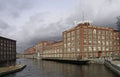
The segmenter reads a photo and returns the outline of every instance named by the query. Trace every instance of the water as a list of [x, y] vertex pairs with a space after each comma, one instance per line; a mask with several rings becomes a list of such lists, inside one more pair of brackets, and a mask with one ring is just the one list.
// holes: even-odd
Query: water
[[28, 59], [21, 59], [17, 60], [17, 63], [25, 64], [28, 66], [25, 69], [19, 72], [5, 76], [3, 77], [119, 77], [117, 76], [107, 68], [103, 65], [99, 64], [81, 65], [77, 65], [67, 64], [60, 63], [49, 61], [36, 60]]

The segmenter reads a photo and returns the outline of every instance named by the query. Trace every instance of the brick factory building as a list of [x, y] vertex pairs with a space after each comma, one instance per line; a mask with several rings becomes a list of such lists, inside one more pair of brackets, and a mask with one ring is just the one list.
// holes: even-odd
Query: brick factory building
[[113, 37], [113, 49], [114, 53], [113, 51], [114, 55], [118, 55], [119, 56], [118, 54], [120, 54], [120, 37], [119, 39], [120, 35], [120, 32], [116, 30], [114, 30]]
[[120, 37], [119, 31], [115, 30], [112, 28], [105, 27], [92, 25], [90, 23], [86, 22], [82, 23], [77, 24], [75, 27], [74, 27], [70, 29], [66, 30], [62, 33], [62, 39], [61, 41], [57, 41], [52, 43], [48, 41], [43, 41], [36, 43], [35, 48], [36, 53], [38, 58], [51, 58], [72, 60], [85, 60], [99, 58], [111, 58], [115, 55], [120, 54], [120, 44], [119, 39], [120, 41], [119, 35]]
[[41, 53], [45, 50], [48, 45], [50, 45], [50, 42], [48, 41], [43, 41], [36, 43], [35, 48], [37, 55], [38, 58], [40, 58]]
[[42, 56], [44, 58], [62, 58], [63, 56], [63, 42], [61, 41], [57, 41], [55, 42], [54, 42], [47, 46], [45, 50], [43, 51]]
[[48, 41], [42, 41], [35, 44], [35, 45], [31, 47], [26, 49], [25, 51], [24, 49], [24, 57], [27, 58], [38, 58], [39, 59], [41, 54], [46, 48], [46, 46], [50, 44]]
[[24, 52], [24, 57], [27, 58], [35, 58], [36, 54], [35, 46], [31, 46], [33, 47], [27, 48]]
[[[48, 46], [47, 47], [43, 52], [42, 57], [46, 57], [47, 59], [47, 57], [51, 58], [55, 57], [56, 58], [61, 57], [65, 59], [81, 60], [85, 59], [102, 58], [107, 58], [112, 57], [113, 54], [120, 53], [119, 35], [119, 32], [114, 30], [113, 29], [113, 28], [102, 27], [93, 25], [91, 25], [88, 23], [81, 23], [76, 26], [70, 29], [63, 32], [62, 35], [62, 40], [59, 44], [59, 41], [58, 43], [54, 43]], [[62, 51], [58, 52], [57, 48], [61, 48], [61, 50]]]
[[24, 52], [25, 55], [35, 54], [36, 53], [34, 45], [33, 47], [27, 48]]
[[16, 59], [16, 41], [8, 38], [2, 37], [0, 35], [0, 66], [12, 65], [12, 61], [13, 63]]
[[37, 52], [42, 52], [47, 48], [45, 47], [51, 43], [48, 41], [42, 41], [37, 43], [36, 43], [35, 47], [36, 47]]
[[[114, 48], [113, 43], [116, 42], [116, 38], [120, 39], [119, 38], [118, 36], [114, 37], [116, 33], [112, 28], [100, 27], [92, 25], [91, 25], [88, 23], [82, 23], [84, 24], [80, 23], [82, 24], [77, 24], [79, 25], [71, 29], [67, 30], [63, 32], [63, 40], [64, 46], [63, 44], [64, 53], [64, 57], [68, 57], [78, 59], [84, 59], [93, 58], [106, 57], [110, 57], [113, 53], [114, 52], [118, 50], [114, 49], [116, 50], [112, 49]], [[119, 47], [118, 43], [117, 46], [114, 46], [119, 48]]]

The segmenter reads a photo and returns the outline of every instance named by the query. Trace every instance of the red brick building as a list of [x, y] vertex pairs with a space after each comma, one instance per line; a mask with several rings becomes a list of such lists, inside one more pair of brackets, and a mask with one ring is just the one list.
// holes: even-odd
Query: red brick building
[[35, 46], [28, 48], [24, 51], [24, 58], [31, 58], [29, 59], [33, 58], [32, 59], [36, 58], [36, 53]]
[[46, 47], [42, 54], [43, 59], [44, 58], [46, 57], [49, 58], [47, 57], [52, 58], [62, 58], [63, 56], [63, 42], [61, 41], [57, 41], [52, 43], [47, 46]]
[[116, 30], [114, 30], [113, 37], [113, 47], [114, 55], [120, 54], [120, 37], [119, 39], [120, 35], [120, 32]]
[[118, 41], [119, 41], [119, 32], [114, 30], [113, 29], [113, 28], [102, 27], [98, 26], [92, 25], [86, 22], [87, 23], [81, 23], [74, 27], [63, 32], [62, 35], [62, 41], [54, 43], [51, 44], [46, 47], [42, 54], [42, 57], [57, 58], [69, 59], [78, 60], [83, 59], [81, 60], [85, 59], [100, 58], [106, 58], [104, 57], [108, 58], [112, 56], [113, 54], [120, 53], [120, 45]]
[[36, 53], [34, 45], [33, 47], [28, 48], [24, 51], [24, 55], [36, 54], [34, 53]]
[[38, 60], [40, 58], [42, 53], [50, 43], [51, 42], [46, 41], [42, 41], [37, 43], [36, 42], [35, 48], [37, 55]]
[[[116, 42], [117, 41], [119, 40], [118, 33], [111, 28], [101, 27], [93, 25], [91, 25], [88, 23], [82, 23], [80, 24], [79, 24], [75, 27], [71, 29], [67, 30], [63, 32], [63, 41], [64, 57], [72, 58], [77, 59], [84, 59], [93, 58], [106, 57], [110, 57], [115, 51], [118, 52], [119, 52], [120, 48], [120, 46], [119, 42]], [[117, 45], [114, 45], [114, 42], [115, 44], [117, 43]], [[117, 51], [116, 49], [117, 46]]]
[[48, 41], [43, 41], [39, 42], [35, 45], [35, 49], [31, 49], [31, 48], [27, 50], [30, 54], [31, 51], [31, 54], [33, 50], [36, 51], [38, 57], [45, 58], [55, 58], [64, 59], [81, 60], [97, 58], [110, 58], [114, 55], [118, 55], [116, 54], [120, 53], [120, 40], [119, 36], [120, 36], [119, 32], [115, 30], [112, 28], [97, 26], [91, 24], [87, 22], [83, 23], [78, 24], [74, 27], [63, 32], [62, 35], [62, 39], [61, 41], [57, 41], [52, 43]]
[[43, 52], [46, 48], [46, 46], [47, 46], [51, 43], [47, 41], [42, 41], [37, 43], [36, 44], [35, 46], [37, 51], [39, 52]]

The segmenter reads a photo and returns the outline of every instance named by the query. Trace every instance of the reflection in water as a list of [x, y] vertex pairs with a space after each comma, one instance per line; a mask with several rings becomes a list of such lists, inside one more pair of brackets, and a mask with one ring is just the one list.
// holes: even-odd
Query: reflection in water
[[28, 59], [21, 59], [17, 60], [17, 63], [26, 64], [27, 66], [24, 70], [19, 72], [15, 74], [7, 75], [9, 76], [3, 76], [6, 77], [97, 77], [95, 76], [100, 77], [117, 77], [117, 76], [106, 68], [105, 69], [104, 65], [96, 64], [84, 65], [80, 65], [64, 64], [55, 62], [49, 61], [36, 60]]

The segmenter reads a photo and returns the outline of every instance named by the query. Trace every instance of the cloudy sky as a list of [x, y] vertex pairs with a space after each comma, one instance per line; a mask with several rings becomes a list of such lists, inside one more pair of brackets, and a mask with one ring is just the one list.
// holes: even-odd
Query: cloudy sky
[[17, 52], [21, 52], [28, 47], [29, 47], [33, 46], [36, 42], [44, 40], [57, 40], [61, 39], [62, 32], [67, 29], [74, 26], [74, 21], [80, 21], [84, 19], [84, 20], [88, 20], [92, 21], [92, 24], [103, 26], [111, 27], [117, 29], [116, 24], [116, 17], [119, 16], [120, 16], [120, 0], [0, 0], [0, 36], [2, 36], [10, 38], [17, 40]]

